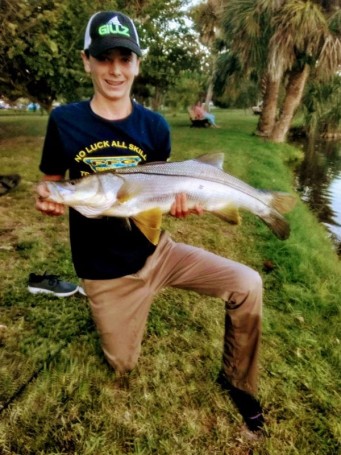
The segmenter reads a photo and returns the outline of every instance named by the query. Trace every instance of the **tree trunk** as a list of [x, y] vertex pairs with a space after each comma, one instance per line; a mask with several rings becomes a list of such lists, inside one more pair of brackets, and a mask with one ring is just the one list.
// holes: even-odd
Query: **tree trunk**
[[40, 104], [41, 108], [47, 112], [48, 113], [50, 113], [52, 110], [52, 101], [48, 101], [44, 100], [45, 101], [40, 100], [40, 102], [38, 99], [37, 103]]
[[206, 95], [205, 102], [205, 108], [206, 112], [209, 112], [210, 110], [210, 102], [212, 101], [213, 91], [213, 76], [210, 80]]
[[309, 75], [310, 69], [309, 65], [306, 64], [302, 70], [295, 70], [291, 71], [286, 88], [286, 93], [279, 119], [275, 124], [272, 132], [270, 138], [272, 141], [280, 143], [285, 142], [287, 134], [296, 110], [301, 101], [306, 82]]
[[163, 95], [162, 90], [158, 87], [155, 88], [155, 93], [151, 101], [151, 106], [153, 111], [159, 111], [162, 103]]
[[265, 92], [263, 97], [263, 101], [262, 110], [257, 127], [256, 134], [263, 137], [269, 137], [275, 125], [277, 108], [280, 83], [280, 80], [272, 80], [268, 74], [266, 78]]

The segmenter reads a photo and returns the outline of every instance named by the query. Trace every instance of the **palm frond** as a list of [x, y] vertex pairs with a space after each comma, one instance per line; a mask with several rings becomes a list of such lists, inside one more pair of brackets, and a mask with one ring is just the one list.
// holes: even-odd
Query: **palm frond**
[[[276, 31], [273, 35], [270, 41], [269, 64], [269, 70], [275, 77], [279, 75], [280, 70], [290, 70], [299, 60], [303, 63], [315, 64], [318, 60], [322, 58], [322, 51], [331, 50], [329, 42], [334, 41], [330, 39], [331, 33], [329, 29], [327, 17], [318, 5], [309, 0], [308, 1], [298, 0], [288, 0], [273, 18], [273, 26]], [[331, 67], [331, 62], [329, 62], [327, 72]], [[337, 53], [337, 45], [335, 50]]]
[[330, 34], [325, 40], [322, 47], [317, 65], [318, 73], [320, 77], [325, 78], [332, 77], [337, 71], [341, 65], [341, 39], [337, 38]]

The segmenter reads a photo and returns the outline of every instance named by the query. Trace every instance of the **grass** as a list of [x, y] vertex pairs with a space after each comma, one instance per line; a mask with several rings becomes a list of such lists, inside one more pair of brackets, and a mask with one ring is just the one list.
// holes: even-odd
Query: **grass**
[[[285, 243], [278, 240], [253, 215], [243, 214], [243, 224], [236, 228], [208, 215], [180, 220], [165, 218], [165, 225], [176, 239], [197, 245], [250, 265], [260, 272], [264, 281], [264, 328], [261, 361], [260, 397], [267, 411], [268, 437], [252, 443], [241, 436], [239, 415], [215, 383], [222, 352], [223, 302], [184, 291], [168, 289], [158, 295], [152, 308], [140, 360], [126, 387], [119, 386], [114, 374], [104, 361], [85, 297], [78, 296], [62, 299], [31, 295], [26, 290], [28, 273], [59, 273], [64, 279], [75, 281], [68, 242], [67, 218], [46, 218], [34, 210], [34, 187], [40, 176], [38, 166], [47, 117], [39, 115], [0, 116], [0, 141], [1, 173], [20, 173], [23, 177], [20, 186], [0, 199], [0, 285], [1, 325], [0, 333], [0, 453], [8, 455], [48, 454], [99, 455], [143, 454], [150, 455], [266, 455], [336, 455], [341, 442], [340, 408], [340, 332], [341, 266], [325, 230], [301, 201], [288, 216], [292, 227], [291, 237]], [[293, 192], [293, 169], [300, 153], [288, 144], [274, 145], [252, 135], [257, 119], [244, 111], [217, 111], [219, 129], [191, 129], [185, 113], [167, 117], [172, 127], [174, 159], [184, 159], [208, 152], [224, 151], [226, 170], [257, 187]], [[264, 266], [271, 261], [271, 271]]]

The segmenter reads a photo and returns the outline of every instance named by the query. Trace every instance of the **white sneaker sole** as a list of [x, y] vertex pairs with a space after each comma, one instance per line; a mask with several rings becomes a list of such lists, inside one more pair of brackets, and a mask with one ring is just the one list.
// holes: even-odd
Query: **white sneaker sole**
[[53, 295], [57, 297], [67, 297], [72, 295], [78, 292], [78, 287], [77, 287], [72, 291], [64, 293], [57, 293], [53, 291], [45, 289], [37, 288], [29, 286], [28, 287], [28, 291], [32, 294], [48, 294]]
[[84, 288], [82, 286], [78, 286], [78, 291], [81, 295], [86, 296], [86, 294]]

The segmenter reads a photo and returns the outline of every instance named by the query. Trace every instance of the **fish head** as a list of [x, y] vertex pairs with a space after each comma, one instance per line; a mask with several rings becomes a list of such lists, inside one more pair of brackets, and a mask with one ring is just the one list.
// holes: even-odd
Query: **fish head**
[[45, 181], [46, 185], [49, 192], [50, 193], [48, 199], [52, 201], [64, 204], [70, 206], [79, 205], [95, 198], [99, 190], [99, 183], [95, 175], [84, 178], [65, 181]]

